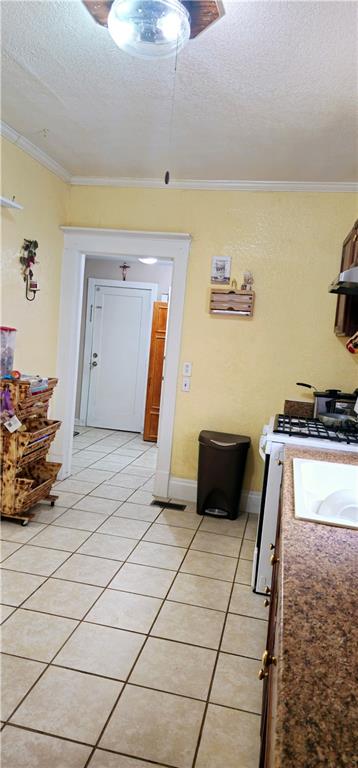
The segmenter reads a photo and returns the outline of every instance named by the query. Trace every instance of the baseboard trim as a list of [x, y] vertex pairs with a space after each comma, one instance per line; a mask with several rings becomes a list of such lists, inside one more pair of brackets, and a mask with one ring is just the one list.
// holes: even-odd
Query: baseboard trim
[[48, 457], [49, 461], [62, 464], [58, 473], [57, 480], [63, 480], [67, 478], [71, 475], [71, 459], [68, 461], [63, 461], [63, 455], [50, 450]]
[[191, 480], [182, 478], [177, 478], [170, 475], [169, 482], [169, 491], [168, 491], [170, 499], [175, 499], [179, 501], [196, 502], [197, 485], [196, 481]]
[[[170, 476], [169, 483], [169, 495], [171, 499], [175, 499], [180, 501], [195, 502], [197, 493], [197, 481]], [[259, 515], [261, 499], [261, 493], [256, 491], [243, 491], [241, 498], [241, 509], [243, 511]]]
[[261, 492], [253, 491], [243, 491], [241, 499], [241, 504], [243, 511], [253, 514], [259, 515], [261, 503]]
[[153, 494], [156, 499], [161, 500], [169, 500], [170, 497], [168, 491], [169, 474], [166, 470], [161, 470], [157, 468], [156, 473], [154, 477], [154, 487]]

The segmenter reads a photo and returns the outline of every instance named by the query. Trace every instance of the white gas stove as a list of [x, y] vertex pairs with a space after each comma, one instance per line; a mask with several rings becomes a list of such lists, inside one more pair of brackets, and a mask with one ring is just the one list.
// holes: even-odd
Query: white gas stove
[[265, 461], [265, 467], [261, 503], [254, 556], [252, 578], [252, 586], [255, 592], [264, 593], [266, 587], [271, 587], [272, 569], [270, 563], [271, 550], [269, 546], [275, 542], [282, 474], [282, 467], [284, 456], [284, 449], [285, 445], [328, 451], [343, 451], [358, 454], [358, 425], [353, 423], [344, 429], [336, 429], [328, 428], [317, 419], [296, 418], [279, 415], [270, 420], [269, 424], [264, 427], [259, 446], [260, 457]]

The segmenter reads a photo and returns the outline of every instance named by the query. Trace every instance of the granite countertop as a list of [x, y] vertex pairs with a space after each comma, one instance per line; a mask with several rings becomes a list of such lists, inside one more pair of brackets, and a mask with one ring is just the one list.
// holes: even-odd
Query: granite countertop
[[346, 452], [308, 450], [291, 448], [285, 449], [280, 549], [280, 582], [281, 600], [278, 659], [278, 696], [275, 747], [275, 768], [355, 768], [358, 764], [358, 713], [357, 709], [358, 629], [358, 530], [349, 529], [299, 520], [294, 517], [293, 458], [297, 457], [358, 465], [358, 455]]

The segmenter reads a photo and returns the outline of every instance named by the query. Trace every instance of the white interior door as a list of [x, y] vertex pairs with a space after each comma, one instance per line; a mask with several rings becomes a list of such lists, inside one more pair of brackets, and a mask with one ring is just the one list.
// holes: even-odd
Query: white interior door
[[90, 374], [87, 419], [88, 426], [141, 432], [143, 428], [148, 360], [151, 328], [152, 306], [152, 287], [142, 288], [96, 285], [94, 293], [92, 346], [90, 356]]

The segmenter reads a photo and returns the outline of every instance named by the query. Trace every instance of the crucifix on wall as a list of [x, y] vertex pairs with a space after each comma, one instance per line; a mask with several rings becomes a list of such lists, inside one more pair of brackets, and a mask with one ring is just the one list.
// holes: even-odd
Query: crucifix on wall
[[122, 278], [125, 282], [128, 269], [130, 269], [130, 265], [126, 264], [126, 262], [123, 263], [123, 264], [119, 266], [119, 267], [122, 272]]

